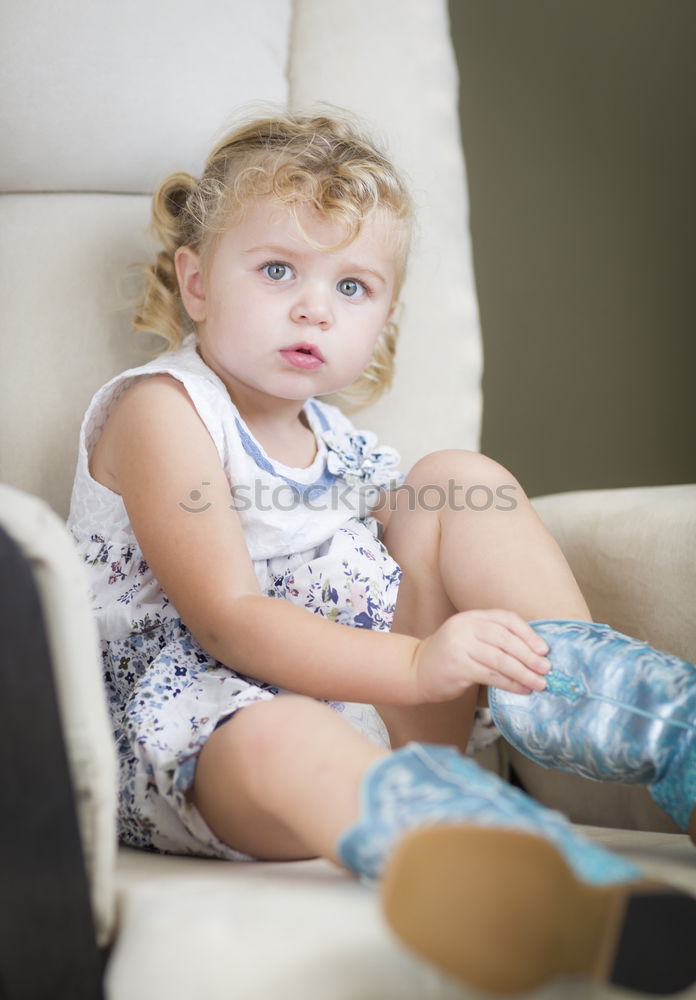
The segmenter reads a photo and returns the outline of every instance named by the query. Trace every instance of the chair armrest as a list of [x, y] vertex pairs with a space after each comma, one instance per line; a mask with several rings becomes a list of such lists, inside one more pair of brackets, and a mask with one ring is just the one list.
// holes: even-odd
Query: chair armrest
[[5, 484], [0, 484], [0, 524], [27, 562], [38, 594], [52, 668], [61, 725], [73, 788], [83, 852], [90, 883], [92, 907], [98, 943], [105, 946], [112, 938], [115, 922], [115, 898], [117, 762], [100, 669], [96, 627], [88, 604], [86, 576], [66, 526], [43, 501]]
[[31, 566], [10, 534], [0, 525], [0, 589], [4, 597], [0, 605], [0, 745], [4, 762], [0, 918], [0, 991], [6, 1000], [20, 1000], [24, 997], [73, 997], [77, 1000], [100, 1000], [103, 957], [97, 947], [88, 883], [57, 700], [50, 653], [41, 606]]
[[677, 485], [565, 493], [536, 498], [532, 501], [539, 515], [559, 543], [578, 581], [595, 620], [609, 623], [617, 629], [690, 661], [696, 660], [696, 485]]

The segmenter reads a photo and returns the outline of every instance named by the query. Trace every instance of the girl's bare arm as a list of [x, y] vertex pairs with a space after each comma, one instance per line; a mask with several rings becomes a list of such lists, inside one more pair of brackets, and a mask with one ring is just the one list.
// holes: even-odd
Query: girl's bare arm
[[[99, 473], [109, 487], [122, 495], [133, 529], [152, 572], [201, 646], [223, 663], [250, 676], [312, 697], [401, 705], [416, 704], [419, 698], [412, 666], [420, 641], [410, 636], [369, 631], [331, 623], [285, 601], [261, 595], [237, 513], [231, 507], [230, 488], [213, 442], [182, 384], [166, 374], [140, 381], [123, 393], [103, 429], [99, 444]], [[194, 501], [190, 493], [197, 490], [201, 497]]]

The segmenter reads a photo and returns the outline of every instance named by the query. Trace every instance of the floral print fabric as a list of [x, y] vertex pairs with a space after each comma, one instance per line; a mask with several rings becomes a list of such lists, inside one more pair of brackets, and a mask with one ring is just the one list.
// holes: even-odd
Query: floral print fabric
[[[123, 639], [102, 640], [102, 661], [120, 766], [119, 839], [132, 846], [172, 853], [186, 853], [234, 860], [247, 858], [218, 840], [186, 797], [193, 781], [198, 753], [214, 729], [250, 703], [290, 692], [245, 676], [219, 663], [201, 648], [163, 596], [161, 613], [133, 619], [130, 633]], [[266, 596], [287, 600], [330, 620], [359, 628], [390, 629], [401, 572], [377, 537], [376, 521], [352, 521], [324, 545], [305, 553], [269, 560], [264, 572]], [[132, 584], [123, 590], [124, 568], [142, 576], [144, 561], [135, 562], [128, 549], [112, 562], [104, 559], [105, 543], [97, 537], [83, 557], [89, 564], [103, 566], [123, 608], [133, 604], [138, 588]], [[377, 745], [390, 746], [385, 726], [373, 706], [332, 701], [326, 703]]]

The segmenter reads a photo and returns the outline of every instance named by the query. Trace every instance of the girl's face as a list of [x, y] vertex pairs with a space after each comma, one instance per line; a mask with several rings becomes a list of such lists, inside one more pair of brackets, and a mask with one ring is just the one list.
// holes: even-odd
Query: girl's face
[[[205, 362], [219, 375], [238, 404], [259, 395], [302, 402], [313, 395], [330, 393], [351, 384], [367, 366], [377, 338], [393, 311], [396, 274], [392, 220], [387, 212], [377, 212], [364, 223], [357, 238], [341, 250], [319, 250], [307, 242], [286, 205], [269, 196], [251, 202], [239, 221], [221, 237], [204, 270], [198, 255], [189, 248], [181, 248], [175, 257], [184, 306], [198, 328], [200, 353]], [[344, 234], [341, 225], [326, 218], [310, 206], [301, 206], [297, 214], [308, 237], [323, 245], [338, 243]]]

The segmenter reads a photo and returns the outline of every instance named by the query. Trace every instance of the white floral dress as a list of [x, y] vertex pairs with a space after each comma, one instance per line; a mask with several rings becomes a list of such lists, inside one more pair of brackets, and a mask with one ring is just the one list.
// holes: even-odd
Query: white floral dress
[[[99, 628], [103, 668], [120, 767], [119, 836], [126, 844], [155, 851], [248, 861], [248, 857], [220, 842], [185, 796], [193, 781], [198, 753], [212, 732], [242, 707], [281, 694], [280, 688], [245, 676], [213, 659], [193, 638], [147, 565], [131, 527], [121, 498], [89, 475], [89, 455], [119, 394], [136, 380], [164, 371], [182, 382], [213, 439], [229, 481], [231, 504], [238, 512], [262, 594], [289, 601], [330, 620], [357, 627], [390, 630], [401, 572], [378, 538], [378, 522], [369, 514], [380, 488], [398, 487], [402, 480], [395, 450], [378, 447], [373, 434], [356, 431], [340, 410], [312, 398], [303, 410], [317, 441], [317, 457], [307, 469], [291, 469], [269, 458], [247, 428], [224, 386], [197, 354], [194, 336], [189, 336], [180, 349], [114, 378], [95, 394], [83, 421], [68, 525], [90, 574], [92, 602]], [[326, 702], [376, 744], [389, 747], [387, 730], [373, 706]], [[183, 497], [180, 506], [195, 516], [206, 509], [205, 481]]]

